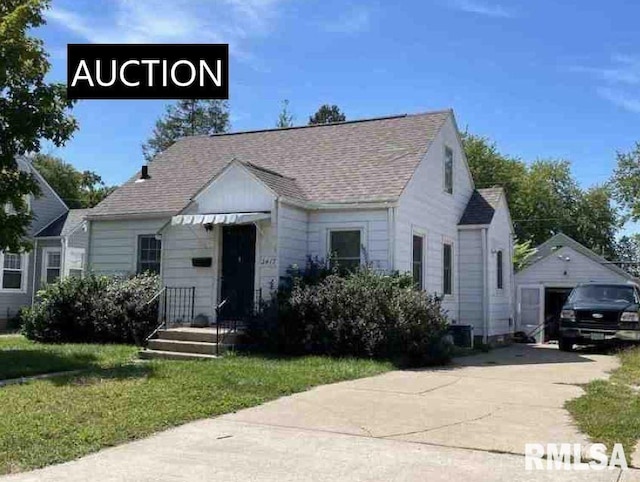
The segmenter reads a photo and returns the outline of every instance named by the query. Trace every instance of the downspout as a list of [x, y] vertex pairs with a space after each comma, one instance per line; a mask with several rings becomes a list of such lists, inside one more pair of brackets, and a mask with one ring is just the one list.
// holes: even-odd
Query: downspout
[[483, 316], [483, 343], [487, 346], [489, 338], [488, 334], [489, 302], [489, 292], [488, 257], [488, 228], [482, 228], [482, 246], [483, 268], [483, 294], [482, 298]]
[[31, 305], [33, 306], [35, 299], [35, 295], [36, 273], [37, 269], [38, 251], [38, 238], [36, 237], [34, 241], [34, 247], [33, 254], [34, 252], [33, 260], [33, 264], [32, 287], [32, 292]]

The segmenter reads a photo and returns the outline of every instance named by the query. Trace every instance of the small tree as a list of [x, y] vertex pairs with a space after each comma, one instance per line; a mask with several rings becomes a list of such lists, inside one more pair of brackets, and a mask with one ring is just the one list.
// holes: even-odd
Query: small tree
[[287, 128], [293, 126], [293, 116], [289, 110], [289, 100], [285, 99], [282, 103], [282, 110], [280, 111], [276, 125], [277, 128]]
[[[30, 245], [24, 236], [32, 219], [25, 196], [39, 194], [38, 184], [32, 174], [19, 170], [17, 158], [26, 154], [39, 151], [43, 139], [48, 140], [60, 147], [70, 138], [77, 127], [77, 123], [68, 113], [73, 104], [66, 99], [65, 84], [46, 82], [45, 77], [51, 67], [41, 40], [28, 35], [31, 30], [44, 24], [43, 10], [49, 7], [48, 0], [1, 0], [0, 5], [0, 250], [18, 251]], [[13, 208], [8, 210], [3, 207], [8, 205]]]
[[142, 145], [143, 155], [147, 161], [152, 161], [157, 154], [165, 150], [181, 137], [227, 132], [230, 126], [228, 102], [223, 100], [206, 100], [188, 99], [179, 101], [175, 104], [167, 107], [165, 115], [157, 121], [151, 138]]
[[612, 182], [616, 199], [628, 212], [628, 214], [633, 221], [640, 221], [640, 142], [638, 142], [630, 153], [617, 153], [617, 166], [614, 172]]
[[341, 112], [341, 111], [337, 105], [333, 105], [323, 104], [318, 110], [318, 111], [309, 118], [309, 125], [326, 124], [331, 123], [344, 122], [346, 118], [345, 114]]

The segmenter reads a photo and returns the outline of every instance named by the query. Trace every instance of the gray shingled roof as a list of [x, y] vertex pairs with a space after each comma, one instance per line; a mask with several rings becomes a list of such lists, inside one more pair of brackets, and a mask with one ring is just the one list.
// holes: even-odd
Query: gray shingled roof
[[499, 187], [494, 188], [479, 189], [474, 192], [469, 200], [464, 212], [460, 220], [459, 225], [483, 225], [490, 224], [503, 194], [503, 189]]
[[157, 157], [149, 165], [150, 179], [136, 183], [137, 174], [92, 210], [91, 217], [131, 214], [164, 214], [177, 213], [185, 207], [196, 193], [206, 185], [234, 159], [244, 163], [261, 179], [280, 194], [313, 202], [381, 201], [398, 198], [436, 135], [452, 112], [448, 110], [423, 114], [408, 115], [324, 125], [207, 136], [188, 137], [178, 141]]
[[38, 237], [50, 237], [65, 236], [71, 234], [75, 228], [85, 220], [90, 209], [71, 209], [58, 218], [35, 235]]

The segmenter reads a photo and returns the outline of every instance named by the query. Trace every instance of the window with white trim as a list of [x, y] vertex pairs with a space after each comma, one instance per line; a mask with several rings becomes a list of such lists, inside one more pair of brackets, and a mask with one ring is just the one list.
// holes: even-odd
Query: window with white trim
[[453, 151], [450, 147], [445, 147], [444, 156], [444, 191], [452, 195], [453, 191]]
[[1, 270], [0, 289], [6, 291], [22, 291], [26, 277], [26, 273], [27, 263], [24, 255], [15, 253], [10, 253], [0, 253], [0, 266]]
[[443, 295], [451, 295], [453, 292], [453, 245], [449, 243], [443, 243]]
[[424, 273], [423, 269], [424, 267], [424, 236], [417, 234], [413, 234], [412, 257], [412, 274], [414, 283], [417, 289], [424, 289]]
[[341, 269], [348, 270], [352, 270], [358, 267], [361, 262], [361, 230], [346, 230], [331, 230], [329, 233], [329, 245], [330, 261], [331, 267], [337, 266]]
[[140, 235], [138, 238], [137, 263], [137, 274], [148, 272], [159, 274], [160, 272], [161, 258], [161, 240], [156, 238], [156, 235]]
[[44, 283], [49, 284], [56, 282], [61, 277], [62, 258], [60, 249], [45, 249], [43, 251], [43, 270], [42, 277]]
[[497, 283], [497, 289], [503, 289], [504, 282], [503, 277], [504, 279], [503, 268], [504, 270], [503, 261], [503, 251], [499, 250], [496, 254], [496, 264], [497, 262], [496, 271], [497, 275], [496, 279]]

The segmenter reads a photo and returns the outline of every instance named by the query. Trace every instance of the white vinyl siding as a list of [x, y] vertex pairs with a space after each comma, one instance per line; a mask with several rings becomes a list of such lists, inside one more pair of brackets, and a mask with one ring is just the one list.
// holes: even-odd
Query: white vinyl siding
[[88, 255], [90, 270], [102, 274], [115, 274], [128, 275], [135, 274], [137, 270], [137, 254], [138, 236], [157, 233], [170, 219], [159, 219], [117, 220], [101, 221], [91, 221], [89, 230], [91, 238]]
[[308, 247], [308, 239], [309, 215], [307, 211], [301, 208], [296, 207], [281, 203], [278, 212], [278, 239], [277, 243], [278, 253], [279, 276], [286, 276], [288, 269], [295, 265], [300, 269], [304, 269], [307, 261], [307, 257], [310, 253]]
[[386, 271], [389, 266], [389, 247], [388, 243], [389, 235], [388, 211], [384, 209], [372, 210], [354, 210], [345, 211], [312, 211], [309, 215], [309, 255], [326, 261], [330, 253], [329, 232], [333, 230], [361, 230], [361, 262], [370, 264], [374, 269]]
[[[400, 198], [398, 206], [395, 210], [394, 268], [402, 273], [410, 273], [412, 269], [412, 236], [417, 226], [425, 230], [425, 290], [430, 293], [442, 293], [443, 279], [443, 240], [458, 240], [458, 223], [473, 191], [472, 183], [453, 120], [449, 118], [433, 141], [427, 153], [420, 163]], [[453, 294], [443, 299], [443, 307], [448, 313], [449, 319], [458, 320], [458, 284], [461, 277], [455, 272], [466, 268], [458, 263], [458, 242], [453, 242]], [[443, 156], [445, 146], [449, 146], [454, 152], [453, 193], [449, 194], [443, 191], [444, 181]]]

